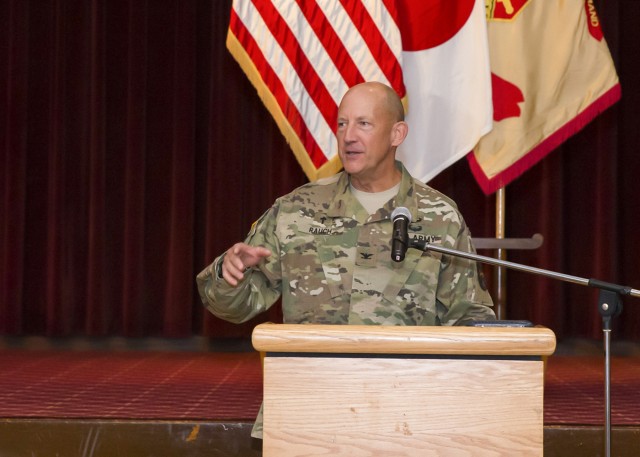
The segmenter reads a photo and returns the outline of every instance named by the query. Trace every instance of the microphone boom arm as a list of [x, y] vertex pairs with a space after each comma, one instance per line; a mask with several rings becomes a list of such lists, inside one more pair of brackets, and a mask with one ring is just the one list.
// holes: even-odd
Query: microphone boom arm
[[428, 243], [422, 240], [411, 240], [410, 246], [425, 251], [432, 251], [485, 263], [504, 267], [548, 277], [585, 286], [594, 287], [618, 293], [622, 295], [628, 295], [636, 297], [640, 297], [640, 290], [634, 289], [630, 287], [609, 283], [595, 279], [589, 279], [556, 272], [503, 260], [497, 259], [468, 252], [451, 249]]

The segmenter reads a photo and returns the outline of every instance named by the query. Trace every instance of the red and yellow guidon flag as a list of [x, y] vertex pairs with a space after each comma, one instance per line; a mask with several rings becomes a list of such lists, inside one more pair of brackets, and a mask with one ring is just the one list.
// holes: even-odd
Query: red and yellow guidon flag
[[335, 133], [338, 105], [347, 88], [364, 81], [381, 81], [394, 88], [408, 108], [409, 136], [398, 152], [398, 156], [415, 177], [427, 181], [452, 163], [468, 154], [481, 136], [489, 131], [492, 125], [492, 99], [484, 0], [326, 0], [318, 1], [296, 0], [233, 0], [227, 43], [228, 48], [252, 83], [290, 145], [296, 157], [310, 180], [333, 174], [340, 169]]
[[508, 184], [539, 161], [620, 98], [620, 85], [592, 0], [543, 1], [539, 0], [486, 0], [494, 111], [493, 130], [479, 141], [472, 154], [467, 157], [476, 180], [485, 193], [489, 194]]

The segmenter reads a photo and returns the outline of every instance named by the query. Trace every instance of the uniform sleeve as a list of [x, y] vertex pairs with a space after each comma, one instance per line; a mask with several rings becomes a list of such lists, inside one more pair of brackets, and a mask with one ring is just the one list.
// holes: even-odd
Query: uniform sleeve
[[[436, 299], [437, 303], [438, 315], [442, 325], [466, 325], [469, 321], [488, 320], [495, 320], [496, 318], [492, 308], [493, 304], [491, 297], [487, 289], [480, 265], [474, 261], [458, 257], [443, 255]], [[459, 232], [453, 235], [455, 240], [451, 248], [457, 250], [475, 253], [468, 228], [461, 216], [460, 221]]]
[[265, 213], [253, 226], [244, 242], [253, 246], [262, 246], [268, 248], [272, 254], [256, 266], [245, 272], [244, 279], [235, 287], [231, 286], [222, 278], [217, 278], [217, 264], [222, 261], [224, 254], [216, 258], [214, 262], [197, 275], [196, 280], [200, 296], [206, 308], [219, 318], [235, 323], [244, 322], [267, 310], [279, 297], [281, 293], [281, 272], [278, 260], [280, 256], [280, 247], [275, 231], [278, 213], [277, 203]]

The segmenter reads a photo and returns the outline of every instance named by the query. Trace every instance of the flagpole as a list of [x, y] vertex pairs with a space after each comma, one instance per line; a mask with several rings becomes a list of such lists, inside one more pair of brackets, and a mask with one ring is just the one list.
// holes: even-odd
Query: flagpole
[[[507, 318], [506, 305], [506, 269], [501, 266], [497, 268], [496, 289], [496, 303], [495, 310], [497, 318], [501, 320]], [[505, 203], [506, 191], [504, 186], [498, 189], [496, 196], [496, 239], [505, 239]], [[506, 249], [500, 247], [497, 251], [497, 258], [500, 260], [506, 260]]]

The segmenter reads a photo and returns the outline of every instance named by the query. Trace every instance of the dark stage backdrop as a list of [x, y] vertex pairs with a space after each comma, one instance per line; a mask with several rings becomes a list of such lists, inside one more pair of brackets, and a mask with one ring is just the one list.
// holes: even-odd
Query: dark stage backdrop
[[[307, 181], [254, 90], [224, 47], [230, 0], [0, 0], [0, 123], [2, 196], [0, 200], [0, 333], [5, 335], [88, 336], [247, 336], [257, 321], [238, 326], [215, 319], [202, 308], [193, 277], [227, 247], [244, 237], [251, 224], [280, 195]], [[539, 231], [546, 240], [537, 252], [510, 252], [510, 260], [557, 271], [640, 287], [640, 161], [635, 150], [640, 141], [640, 28], [640, 0], [596, 1], [622, 84], [622, 100], [507, 188], [507, 236], [525, 238]], [[552, 328], [559, 337], [601, 338], [595, 291], [509, 271], [508, 318], [529, 320]], [[476, 237], [492, 237], [495, 225], [495, 198], [483, 196], [463, 159], [430, 183], [456, 200]], [[640, 339], [640, 300], [628, 297], [623, 315], [616, 320], [614, 338]], [[278, 309], [260, 320], [278, 320]]]

